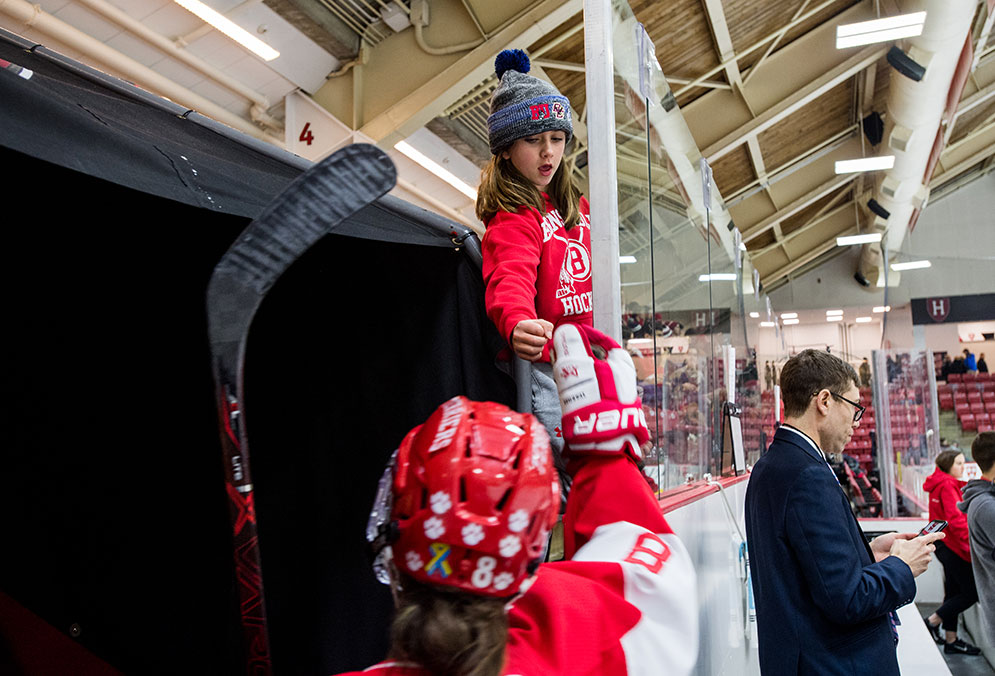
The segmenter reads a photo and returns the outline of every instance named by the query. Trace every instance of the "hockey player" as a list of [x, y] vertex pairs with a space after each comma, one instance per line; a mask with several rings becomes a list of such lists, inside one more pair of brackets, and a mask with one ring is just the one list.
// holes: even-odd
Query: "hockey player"
[[367, 532], [377, 556], [377, 576], [392, 587], [397, 607], [388, 659], [360, 673], [380, 676], [619, 675], [658, 673], [689, 674], [696, 660], [698, 624], [694, 574], [687, 552], [668, 525], [637, 464], [648, 435], [636, 390], [635, 372], [630, 356], [609, 338], [586, 326], [564, 324], [556, 329], [553, 339], [554, 372], [563, 409], [567, 467], [574, 479], [564, 518], [565, 561], [541, 563], [559, 502], [559, 486], [551, 459], [547, 434], [534, 418], [492, 403], [475, 403], [459, 396], [447, 402], [404, 439], [384, 474]]

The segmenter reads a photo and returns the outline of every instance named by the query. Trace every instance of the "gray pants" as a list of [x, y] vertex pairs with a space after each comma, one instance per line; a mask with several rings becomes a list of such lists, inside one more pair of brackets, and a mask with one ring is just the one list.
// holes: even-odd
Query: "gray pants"
[[564, 444], [562, 432], [562, 413], [556, 385], [553, 377], [551, 364], [546, 362], [536, 362], [531, 364], [532, 412], [549, 433], [552, 450], [557, 458], [562, 451]]

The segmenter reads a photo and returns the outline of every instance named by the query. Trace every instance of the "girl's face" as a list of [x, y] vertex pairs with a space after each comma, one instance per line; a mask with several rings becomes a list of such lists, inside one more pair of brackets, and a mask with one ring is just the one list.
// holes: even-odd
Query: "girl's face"
[[959, 478], [962, 476], [964, 469], [964, 465], [965, 459], [963, 454], [959, 454], [955, 459], [953, 464], [950, 469], [950, 473], [952, 477]]
[[548, 131], [518, 139], [507, 149], [501, 152], [501, 157], [506, 160], [510, 160], [517, 170], [540, 191], [545, 191], [560, 164], [566, 144], [566, 134], [561, 131]]

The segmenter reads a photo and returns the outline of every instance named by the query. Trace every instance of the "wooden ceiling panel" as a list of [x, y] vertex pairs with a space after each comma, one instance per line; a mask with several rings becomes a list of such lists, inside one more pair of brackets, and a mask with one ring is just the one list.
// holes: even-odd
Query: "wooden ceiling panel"
[[782, 235], [787, 236], [806, 227], [809, 222], [843, 202], [852, 201], [852, 186], [848, 185], [821, 198], [794, 215], [781, 221], [781, 229]]
[[758, 136], [759, 142], [766, 166], [773, 168], [783, 166], [806, 150], [830, 138], [850, 126], [853, 106], [854, 83], [852, 78], [832, 89]]
[[[707, 17], [700, 0], [630, 0], [630, 6], [637, 19], [644, 25], [655, 46], [657, 58], [666, 76], [674, 78], [695, 79], [719, 65], [720, 61], [714, 47]], [[695, 88], [677, 97], [678, 104], [683, 106], [710, 90], [706, 88]], [[709, 80], [725, 81], [724, 74], [718, 73]]]
[[[754, 0], [732, 0], [724, 3], [725, 15], [734, 47], [737, 52], [742, 52], [790, 23], [796, 15], [804, 14], [819, 3], [781, 0], [759, 3]], [[859, 2], [859, 0], [839, 0], [816, 13], [788, 31], [778, 42], [777, 47], [784, 46], [842, 11]], [[739, 59], [739, 68], [744, 71], [758, 61], [767, 49], [766, 45]]]
[[746, 145], [742, 145], [717, 160], [712, 166], [713, 175], [718, 189], [723, 196], [731, 195], [750, 183], [757, 177]]
[[747, 243], [748, 251], [754, 251], [765, 248], [775, 242], [775, 232], [771, 229], [762, 233]]
[[630, 5], [637, 19], [643, 24], [654, 43], [657, 57], [666, 75], [678, 77], [697, 77], [720, 63], [712, 43], [709, 25], [700, 0], [670, 0], [663, 2], [656, 0], [633, 0]]
[[957, 118], [953, 133], [949, 144], [955, 144], [986, 125], [995, 121], [995, 100], [991, 100], [985, 104], [978, 105]]

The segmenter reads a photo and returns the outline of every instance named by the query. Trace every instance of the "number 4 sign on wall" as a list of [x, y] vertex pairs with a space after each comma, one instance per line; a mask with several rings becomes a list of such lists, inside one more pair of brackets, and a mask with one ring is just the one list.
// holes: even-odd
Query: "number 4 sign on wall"
[[287, 149], [301, 157], [314, 161], [318, 160], [344, 145], [354, 142], [371, 142], [365, 137], [355, 132], [313, 101], [309, 96], [300, 92], [294, 92], [286, 97], [285, 134], [285, 141]]
[[299, 141], [303, 142], [310, 146], [314, 140], [314, 134], [310, 130], [311, 125], [310, 122], [306, 122], [304, 125], [299, 137]]

